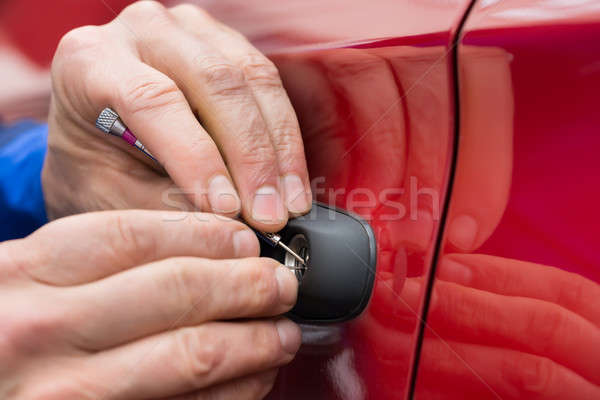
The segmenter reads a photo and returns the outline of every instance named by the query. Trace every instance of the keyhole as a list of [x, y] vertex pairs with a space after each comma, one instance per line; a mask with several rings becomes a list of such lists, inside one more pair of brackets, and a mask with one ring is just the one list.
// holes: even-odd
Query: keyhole
[[285, 254], [285, 265], [290, 268], [295, 268], [294, 272], [295, 272], [298, 281], [301, 281], [308, 267], [310, 255], [308, 242], [303, 234], [296, 234], [291, 240], [287, 246], [304, 260], [306, 267], [305, 267], [295, 258], [289, 254]]

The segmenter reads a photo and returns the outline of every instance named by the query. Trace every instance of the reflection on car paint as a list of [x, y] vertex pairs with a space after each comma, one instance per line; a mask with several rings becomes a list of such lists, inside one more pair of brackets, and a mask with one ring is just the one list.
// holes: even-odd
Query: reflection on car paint
[[[466, 26], [466, 32], [459, 49], [460, 126], [459, 153], [442, 253], [438, 263], [421, 355], [415, 398], [458, 399], [600, 399], [600, 255], [597, 250], [600, 217], [596, 211], [600, 202], [598, 144], [600, 75], [594, 69], [600, 60], [600, 24], [584, 22], [589, 19], [600, 21], [600, 13], [581, 13], [581, 20], [573, 20], [574, 11], [564, 13], [540, 2], [513, 1], [510, 9], [517, 15], [519, 2], [527, 9], [538, 8], [538, 15], [546, 15], [541, 25], [527, 27], [528, 19], [514, 19], [505, 29], [489, 29], [498, 23], [496, 8], [476, 8]], [[508, 5], [498, 3], [497, 9], [506, 9]]]
[[451, 154], [452, 106], [445, 46], [441, 45], [447, 36], [428, 37], [430, 46], [421, 47], [397, 45], [391, 47], [389, 41], [375, 42], [342, 49], [305, 51], [300, 53], [272, 55], [300, 119], [311, 179], [317, 200], [349, 210], [362, 216], [371, 224], [378, 242], [378, 269], [373, 296], [367, 310], [356, 321], [339, 326], [339, 340], [322, 344], [305, 342], [292, 365], [282, 369], [276, 389], [270, 398], [300, 399], [313, 398], [363, 399], [370, 398], [403, 398], [407, 387], [426, 277], [432, 257]]

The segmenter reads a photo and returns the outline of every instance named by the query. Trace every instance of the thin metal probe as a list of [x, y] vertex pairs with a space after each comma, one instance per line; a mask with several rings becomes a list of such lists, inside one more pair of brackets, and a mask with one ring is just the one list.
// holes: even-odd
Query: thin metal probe
[[[100, 114], [96, 122], [96, 127], [104, 133], [119, 137], [140, 151], [155, 162], [160, 165], [158, 161], [126, 126], [115, 111], [107, 106]], [[307, 267], [304, 259], [287, 246], [281, 242], [281, 237], [273, 233], [267, 233], [254, 230], [259, 236], [268, 243], [274, 246], [278, 245], [302, 264], [303, 268], [295, 267], [287, 267], [293, 270], [305, 270]]]
[[274, 247], [278, 246], [282, 247], [285, 251], [294, 257], [297, 261], [303, 265], [303, 268], [295, 267], [287, 267], [294, 270], [303, 270], [308, 269], [304, 259], [286, 245], [281, 242], [281, 238], [278, 234], [272, 233], [267, 233], [255, 230], [255, 233], [264, 241]]
[[296, 270], [305, 270], [307, 267], [303, 258], [296, 253], [292, 250], [286, 245], [280, 242], [278, 244], [287, 252], [303, 265], [304, 266], [300, 268], [298, 267], [288, 267], [288, 268]]

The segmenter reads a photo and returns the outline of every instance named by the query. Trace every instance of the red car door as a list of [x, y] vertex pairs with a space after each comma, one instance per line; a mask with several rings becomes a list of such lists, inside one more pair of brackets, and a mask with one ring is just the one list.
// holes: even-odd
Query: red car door
[[303, 345], [293, 364], [281, 370], [270, 399], [403, 399], [408, 393], [416, 349], [419, 341], [422, 310], [439, 231], [453, 158], [455, 132], [454, 37], [470, 1], [400, 1], [396, 0], [358, 1], [262, 1], [247, 3], [220, 0], [200, 3], [221, 19], [244, 33], [277, 64], [300, 121], [314, 192], [318, 201], [349, 210], [364, 217], [374, 230], [378, 246], [378, 262], [374, 291], [369, 305], [363, 314], [352, 322], [329, 326], [303, 325]]
[[600, 213], [599, 104], [600, 78], [600, 4], [596, 1], [510, 1], [478, 1], [467, 19], [458, 48], [458, 76], [460, 119], [458, 156], [443, 242], [436, 268], [436, 280], [430, 297], [414, 397], [442, 399], [600, 399]]

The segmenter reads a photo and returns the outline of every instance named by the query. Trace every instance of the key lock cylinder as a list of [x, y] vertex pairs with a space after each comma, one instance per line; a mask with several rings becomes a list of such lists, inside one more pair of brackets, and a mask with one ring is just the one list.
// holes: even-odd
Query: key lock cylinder
[[[271, 241], [281, 241], [282, 246], [269, 246], [261, 240], [261, 256], [271, 257], [293, 270], [299, 282], [298, 300], [295, 306], [287, 316], [300, 323], [333, 323], [346, 321], [355, 318], [364, 310], [370, 298], [374, 283], [376, 263], [376, 245], [373, 231], [366, 221], [345, 211], [315, 202], [309, 214], [290, 220], [284, 229], [271, 237]], [[286, 245], [292, 252], [285, 252]]]

